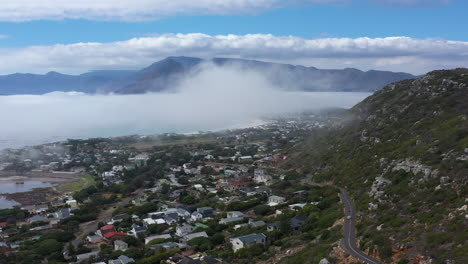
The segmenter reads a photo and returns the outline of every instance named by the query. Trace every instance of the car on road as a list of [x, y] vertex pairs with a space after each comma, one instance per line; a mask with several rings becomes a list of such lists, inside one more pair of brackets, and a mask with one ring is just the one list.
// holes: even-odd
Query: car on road
[[348, 220], [352, 218], [351, 216], [348, 216], [346, 217]]

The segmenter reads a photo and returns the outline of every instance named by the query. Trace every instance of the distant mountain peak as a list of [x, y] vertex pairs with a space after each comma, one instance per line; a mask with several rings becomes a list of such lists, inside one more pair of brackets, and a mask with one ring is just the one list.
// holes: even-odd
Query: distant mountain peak
[[56, 91], [77, 91], [91, 93], [99, 92], [104, 93], [114, 92], [126, 94], [152, 92], [156, 92], [173, 89], [178, 85], [181, 79], [185, 78], [190, 74], [196, 74], [200, 64], [209, 62], [222, 67], [234, 64], [245, 70], [252, 70], [264, 75], [270, 81], [279, 87], [299, 91], [355, 91], [366, 92], [378, 90], [387, 84], [396, 81], [414, 78], [412, 74], [370, 70], [366, 72], [356, 69], [348, 68], [341, 70], [328, 70], [289, 64], [274, 63], [248, 59], [215, 57], [211, 59], [204, 59], [186, 56], [170, 56], [162, 60], [158, 61], [139, 71], [121, 71], [103, 70], [87, 72], [77, 76], [67, 75], [52, 71], [44, 75], [28, 74], [19, 74], [0, 76], [0, 94], [41, 94]]

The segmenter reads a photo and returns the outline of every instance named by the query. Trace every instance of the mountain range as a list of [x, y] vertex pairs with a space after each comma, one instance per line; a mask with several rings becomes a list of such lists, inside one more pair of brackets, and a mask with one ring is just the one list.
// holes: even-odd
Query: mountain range
[[44, 75], [18, 73], [0, 76], [0, 94], [4, 95], [25, 94], [43, 94], [58, 91], [68, 92], [73, 91], [88, 93], [98, 93], [139, 94], [149, 92], [156, 92], [172, 90], [177, 87], [181, 80], [200, 72], [201, 66], [207, 63], [221, 67], [234, 66], [240, 70], [251, 71], [256, 71], [262, 74], [272, 82], [286, 90], [305, 91], [340, 91], [373, 92], [392, 82], [416, 77], [408, 73], [370, 70], [365, 72], [357, 69], [349, 68], [338, 70], [328, 70], [309, 67], [252, 60], [225, 58], [202, 59], [191, 57], [169, 57], [140, 70], [107, 70], [93, 71], [79, 75], [69, 75], [56, 72], [50, 72]]

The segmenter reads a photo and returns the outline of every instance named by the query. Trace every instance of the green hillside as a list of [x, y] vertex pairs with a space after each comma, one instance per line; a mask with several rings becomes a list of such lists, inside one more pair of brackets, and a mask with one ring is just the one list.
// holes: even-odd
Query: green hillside
[[384, 263], [393, 263], [432, 259], [434, 263], [468, 263], [467, 201], [468, 157], [468, 69], [434, 71], [418, 79], [401, 81], [387, 86], [348, 111], [347, 121], [340, 127], [320, 136], [316, 135], [290, 150], [291, 157], [284, 166], [289, 169], [299, 169], [311, 176], [315, 182], [332, 182], [338, 186], [344, 187], [351, 193], [360, 213], [357, 226], [361, 249], [369, 249], [377, 254]]

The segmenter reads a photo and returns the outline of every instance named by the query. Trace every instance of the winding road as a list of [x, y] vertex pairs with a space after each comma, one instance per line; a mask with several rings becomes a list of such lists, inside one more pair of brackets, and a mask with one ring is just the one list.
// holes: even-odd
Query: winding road
[[344, 204], [345, 208], [345, 212], [346, 218], [345, 216], [344, 235], [344, 239], [342, 244], [344, 249], [350, 254], [354, 256], [359, 259], [365, 263], [370, 264], [381, 264], [381, 262], [367, 255], [363, 252], [357, 247], [356, 238], [355, 222], [356, 216], [356, 209], [353, 203], [345, 189], [340, 188], [340, 196]]

